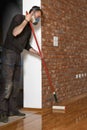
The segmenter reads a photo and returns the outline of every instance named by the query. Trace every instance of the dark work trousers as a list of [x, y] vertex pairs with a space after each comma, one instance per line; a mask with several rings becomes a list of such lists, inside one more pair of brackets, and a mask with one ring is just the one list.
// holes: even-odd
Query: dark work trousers
[[2, 94], [1, 93], [0, 104], [0, 111], [7, 112], [7, 113], [11, 111], [16, 111], [18, 110], [17, 101], [18, 96], [20, 88], [20, 82], [21, 66], [21, 58], [20, 54], [17, 53], [12, 50], [7, 49], [3, 49], [2, 58], [2, 73], [4, 84], [4, 90]]

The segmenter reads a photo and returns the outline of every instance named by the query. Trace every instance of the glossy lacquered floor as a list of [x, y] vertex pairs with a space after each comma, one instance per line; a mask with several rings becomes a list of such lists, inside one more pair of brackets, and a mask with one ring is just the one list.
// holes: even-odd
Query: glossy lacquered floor
[[27, 115], [26, 117], [13, 122], [9, 124], [5, 124], [5, 125], [0, 127], [0, 130], [87, 130], [87, 97], [85, 97], [83, 98], [71, 103], [68, 103], [66, 106], [66, 111], [54, 111], [50, 109], [44, 109], [43, 112], [26, 111]]

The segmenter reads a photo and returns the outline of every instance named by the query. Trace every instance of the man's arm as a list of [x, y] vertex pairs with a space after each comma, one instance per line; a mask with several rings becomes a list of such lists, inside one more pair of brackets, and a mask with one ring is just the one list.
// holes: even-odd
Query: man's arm
[[44, 58], [43, 53], [41, 51], [41, 56], [38, 51], [37, 52], [34, 48], [30, 48], [29, 51], [29, 52], [38, 56], [42, 59]]
[[27, 21], [25, 19], [21, 24], [14, 28], [12, 33], [14, 37], [15, 36], [16, 37], [18, 35], [22, 32], [25, 27], [27, 23]]
[[30, 47], [29, 52], [38, 56], [40, 56], [39, 52], [34, 49], [35, 48], [31, 48]]
[[12, 36], [16, 36], [15, 37], [21, 33], [27, 24], [31, 19], [32, 15], [32, 13], [28, 14], [25, 16], [25, 18], [22, 23], [14, 28], [12, 34], [14, 35]]

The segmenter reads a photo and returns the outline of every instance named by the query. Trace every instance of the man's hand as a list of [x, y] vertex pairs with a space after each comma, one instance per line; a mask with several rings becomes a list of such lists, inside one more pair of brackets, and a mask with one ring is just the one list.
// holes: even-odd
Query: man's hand
[[28, 23], [31, 19], [32, 18], [33, 12], [30, 13], [26, 12], [25, 19]]
[[43, 55], [42, 51], [40, 56], [39, 52], [32, 48], [29, 50], [32, 54], [34, 54], [38, 56], [42, 59], [44, 58]]

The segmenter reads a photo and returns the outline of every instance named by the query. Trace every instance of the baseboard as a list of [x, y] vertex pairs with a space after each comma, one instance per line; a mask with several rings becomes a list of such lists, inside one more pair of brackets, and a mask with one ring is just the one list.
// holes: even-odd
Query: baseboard
[[35, 112], [42, 113], [42, 108], [23, 108], [20, 110], [25, 111], [30, 111]]
[[33, 112], [44, 115], [46, 113], [50, 113], [52, 110], [51, 106], [50, 108], [22, 108], [21, 111], [26, 111]]

